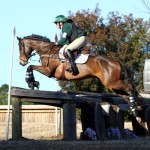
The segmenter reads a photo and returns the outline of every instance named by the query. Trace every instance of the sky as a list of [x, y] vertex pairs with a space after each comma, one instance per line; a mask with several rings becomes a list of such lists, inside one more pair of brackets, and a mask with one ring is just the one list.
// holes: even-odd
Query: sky
[[[79, 1], [75, 0], [59, 0], [55, 1], [49, 0], [25, 0], [27, 1], [19, 0], [1, 0], [0, 3], [0, 52], [0, 87], [4, 84], [10, 84], [10, 67], [12, 40], [12, 29], [15, 25], [16, 33], [14, 43], [13, 61], [12, 74], [12, 80], [11, 85], [15, 87], [19, 87], [28, 89], [27, 83], [25, 81], [25, 75], [28, 65], [23, 67], [19, 63], [19, 52], [18, 41], [16, 37], [22, 37], [27, 36], [32, 34], [36, 34], [48, 37], [52, 41], [54, 41], [54, 35], [55, 33], [59, 34], [60, 31], [58, 30], [53, 22], [56, 16], [61, 14], [62, 15], [68, 16], [68, 12], [70, 11], [74, 13], [78, 11], [87, 10], [88, 8], [91, 12], [96, 8], [96, 4], [99, 4], [99, 8], [101, 9], [101, 17], [107, 18], [108, 13], [111, 11], [118, 11], [120, 15], [128, 15], [132, 13], [134, 18], [143, 18], [146, 20], [148, 20], [150, 16], [143, 11], [147, 11], [146, 10], [141, 0], [83, 0]], [[52, 91], [56, 91], [60, 90], [58, 83], [54, 78], [49, 78], [35, 71], [34, 72], [35, 80], [40, 82], [40, 90]], [[31, 60], [29, 64], [33, 64], [40, 65], [38, 55]], [[150, 0], [147, 0], [149, 4]]]

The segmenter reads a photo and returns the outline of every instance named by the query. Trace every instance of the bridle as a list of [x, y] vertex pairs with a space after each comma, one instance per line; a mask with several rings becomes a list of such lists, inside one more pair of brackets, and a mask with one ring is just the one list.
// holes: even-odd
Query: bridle
[[[30, 56], [27, 55], [25, 51], [25, 46], [27, 45], [24, 44], [24, 40], [22, 44], [22, 42], [23, 41], [19, 42], [19, 47], [23, 47], [23, 49], [19, 48], [21, 52], [22, 49], [22, 54], [24, 55], [27, 60], [27, 61], [21, 58], [23, 57], [20, 57], [20, 60], [24, 61], [25, 63], [29, 63], [28, 60], [28, 59], [33, 56], [28, 55]], [[20, 44], [21, 44], [21, 45], [20, 46]]]
[[[47, 51], [46, 54], [42, 54], [40, 57], [40, 58], [45, 57], [57, 59], [59, 59], [58, 55], [57, 57], [54, 57], [58, 52], [60, 48], [60, 46], [58, 49], [54, 50], [53, 49], [55, 45], [55, 43], [54, 45], [51, 41], [50, 45], [43, 46], [43, 44], [39, 50], [35, 50], [37, 51], [29, 55], [26, 54], [25, 47], [31, 48], [27, 45], [29, 44], [27, 44], [23, 41], [19, 43], [20, 48], [21, 47], [23, 47], [22, 50], [23, 55], [26, 57], [27, 61], [20, 58], [22, 60], [27, 63], [29, 63], [28, 59], [29, 60], [30, 59], [31, 61], [31, 57], [36, 55], [38, 52], [43, 51], [49, 46], [50, 46]], [[54, 54], [52, 55], [49, 53], [52, 51], [54, 51]], [[32, 45], [33, 43], [32, 42], [28, 43]], [[21, 46], [20, 44], [21, 44], [23, 45]]]

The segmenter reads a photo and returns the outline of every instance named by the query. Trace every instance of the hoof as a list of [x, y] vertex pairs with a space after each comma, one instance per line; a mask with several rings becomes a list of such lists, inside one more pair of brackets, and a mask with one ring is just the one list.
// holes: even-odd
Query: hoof
[[33, 90], [34, 90], [35, 86], [38, 90], [39, 89], [39, 85], [40, 85], [38, 81], [33, 81], [35, 82], [28, 82], [28, 87]]
[[132, 113], [134, 117], [138, 117], [138, 115], [139, 115], [137, 110], [133, 110], [135, 111], [132, 111]]
[[139, 111], [143, 110], [141, 106], [137, 106], [137, 110]]
[[79, 73], [80, 72], [76, 69], [74, 70], [71, 68], [67, 68], [66, 71], [68, 71], [68, 72], [73, 74], [74, 75], [78, 75]]

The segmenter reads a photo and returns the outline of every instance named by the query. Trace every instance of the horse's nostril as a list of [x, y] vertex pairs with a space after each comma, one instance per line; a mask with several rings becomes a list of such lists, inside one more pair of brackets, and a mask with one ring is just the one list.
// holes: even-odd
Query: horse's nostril
[[20, 65], [23, 66], [24, 66], [24, 64], [20, 62]]

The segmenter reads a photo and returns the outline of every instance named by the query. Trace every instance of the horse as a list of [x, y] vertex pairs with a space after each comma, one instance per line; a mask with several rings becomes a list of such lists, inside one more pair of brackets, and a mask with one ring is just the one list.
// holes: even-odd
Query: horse
[[[59, 56], [59, 51], [62, 46], [55, 45], [53, 41], [52, 43], [48, 38], [42, 36], [36, 35], [30, 35], [32, 36], [27, 36], [22, 38], [18, 37], [17, 38], [19, 42], [20, 58], [20, 63], [23, 67], [24, 66], [28, 64], [28, 60], [36, 53], [38, 54], [41, 60], [41, 66], [33, 65], [29, 65], [27, 68], [27, 75], [26, 80], [30, 88], [31, 87], [38, 86], [39, 83], [34, 80], [33, 70], [37, 71], [50, 78], [53, 77], [57, 79], [58, 80], [65, 80], [69, 81], [74, 80], [79, 80], [87, 78], [94, 77], [98, 78], [106, 88], [122, 96], [128, 103], [130, 107], [130, 108], [134, 115], [137, 115], [137, 106], [140, 106], [138, 95], [138, 93], [134, 84], [132, 80], [130, 71], [119, 61], [113, 58], [105, 56], [99, 55], [95, 55], [89, 54], [88, 56], [88, 60], [85, 62], [81, 64], [80, 63], [76, 64], [79, 71], [79, 75], [74, 75], [70, 72], [67, 72], [66, 69], [70, 67], [70, 63], [66, 60], [68, 59], [62, 61]], [[31, 52], [35, 51], [35, 53]]]

